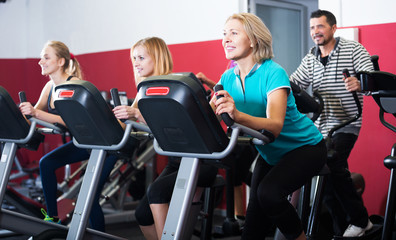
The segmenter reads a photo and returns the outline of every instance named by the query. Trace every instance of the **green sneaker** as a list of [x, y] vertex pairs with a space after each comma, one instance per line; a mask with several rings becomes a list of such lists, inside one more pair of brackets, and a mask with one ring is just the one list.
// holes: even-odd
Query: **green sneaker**
[[49, 222], [60, 224], [61, 224], [61, 220], [57, 218], [50, 217], [48, 216], [46, 211], [42, 208], [41, 209], [42, 214], [46, 217], [42, 220]]

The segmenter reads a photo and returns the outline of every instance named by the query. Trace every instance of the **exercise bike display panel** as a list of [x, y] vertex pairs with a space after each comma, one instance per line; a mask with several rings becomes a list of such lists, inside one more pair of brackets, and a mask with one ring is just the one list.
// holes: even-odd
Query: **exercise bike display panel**
[[228, 139], [217, 119], [207, 100], [205, 90], [202, 85], [192, 78], [185, 75], [167, 75], [147, 78], [138, 85], [139, 97], [138, 107], [151, 130], [162, 149], [166, 151], [177, 152], [202, 153], [207, 153], [218, 152], [224, 150], [228, 143]]
[[[26, 137], [27, 133], [29, 130], [29, 125], [8, 93], [4, 88], [0, 86], [0, 113], [1, 111], [0, 120], [0, 138], [15, 139], [20, 139]], [[12, 131], [9, 130], [12, 129]]]
[[56, 108], [61, 114], [62, 118], [66, 122], [68, 126], [74, 126], [69, 129], [74, 137], [80, 144], [93, 145], [102, 145], [109, 146], [119, 143], [123, 135], [123, 130], [116, 118], [97, 88], [92, 83], [82, 80], [71, 80], [56, 87], [56, 95], [57, 99], [54, 103]]
[[396, 114], [396, 106], [395, 102], [396, 98], [396, 75], [386, 72], [378, 71], [370, 72], [366, 72], [362, 71], [357, 73], [357, 77], [361, 83], [361, 88], [363, 92], [371, 93], [371, 95], [381, 109], [388, 113]]

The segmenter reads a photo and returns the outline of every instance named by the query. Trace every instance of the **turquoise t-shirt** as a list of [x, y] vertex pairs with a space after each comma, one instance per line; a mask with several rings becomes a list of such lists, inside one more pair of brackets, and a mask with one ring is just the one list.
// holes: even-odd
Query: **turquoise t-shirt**
[[293, 94], [290, 94], [291, 89], [289, 79], [286, 72], [281, 66], [269, 59], [260, 64], [256, 64], [245, 78], [245, 92], [243, 89], [239, 74], [239, 70], [237, 66], [226, 71], [222, 76], [219, 83], [223, 85], [224, 89], [232, 96], [235, 102], [236, 108], [240, 111], [253, 116], [266, 118], [266, 111], [268, 95], [273, 91], [282, 88], [287, 88], [289, 93], [287, 101], [287, 109], [284, 124], [281, 132], [274, 142], [264, 145], [255, 145], [262, 156], [269, 164], [274, 165], [288, 152], [305, 145], [315, 145], [323, 139], [322, 135], [314, 125], [310, 119], [298, 111], [295, 102]]

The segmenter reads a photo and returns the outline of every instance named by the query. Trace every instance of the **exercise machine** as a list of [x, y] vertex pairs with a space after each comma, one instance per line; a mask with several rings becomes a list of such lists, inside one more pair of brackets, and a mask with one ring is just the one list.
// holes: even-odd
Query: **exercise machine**
[[[379, 71], [378, 64], [376, 68], [377, 71], [371, 72], [358, 72], [357, 76], [361, 83], [362, 91], [372, 96], [379, 107], [379, 117], [382, 124], [386, 127], [396, 133], [396, 126], [386, 121], [384, 117], [385, 113], [392, 114], [396, 119], [396, 75], [386, 72]], [[384, 166], [389, 169], [391, 172], [389, 183], [388, 194], [385, 213], [385, 217], [383, 225], [381, 240], [388, 240], [392, 239], [392, 234], [394, 227], [396, 207], [396, 179], [395, 175], [396, 163], [396, 144], [394, 144], [391, 150], [391, 154], [384, 158]]]
[[190, 239], [192, 234], [191, 227], [200, 208], [193, 204], [193, 198], [196, 190], [196, 186], [200, 165], [207, 161], [216, 161], [225, 157], [232, 151], [237, 142], [239, 133], [243, 132], [252, 136], [254, 144], [264, 144], [270, 141], [270, 137], [256, 131], [233, 122], [229, 117], [222, 117], [232, 130], [231, 138], [227, 137], [209, 104], [206, 97], [205, 90], [200, 83], [193, 78], [185, 75], [152, 76], [138, 84], [139, 99], [138, 106], [154, 137], [154, 148], [159, 155], [182, 157], [165, 224], [161, 239]]
[[[130, 133], [139, 140], [139, 144], [133, 152], [123, 155], [119, 155], [119, 159], [115, 164], [113, 169], [109, 175], [108, 179], [102, 190], [100, 200], [99, 202], [105, 214], [106, 223], [113, 223], [129, 221], [133, 218], [133, 210], [124, 211], [127, 209], [131, 209], [137, 203], [130, 200], [127, 195], [130, 190], [130, 184], [137, 180], [135, 178], [140, 172], [144, 170], [144, 166], [155, 158], [155, 152], [152, 143], [152, 138], [147, 135], [149, 134], [142, 132], [135, 132]], [[83, 177], [87, 167], [88, 161], [84, 161], [75, 171], [71, 172], [70, 176], [61, 183], [59, 185], [63, 191], [63, 194], [57, 199], [60, 218], [64, 224], [70, 222], [76, 199], [80, 190], [83, 181]], [[145, 188], [147, 183], [143, 182], [141, 188]], [[71, 186], [68, 186], [72, 180], [75, 180]]]
[[125, 131], [121, 126], [119, 122], [115, 117], [108, 105], [98, 90], [92, 83], [81, 80], [74, 80], [59, 85], [55, 88], [57, 99], [54, 103], [56, 108], [73, 136], [73, 143], [78, 147], [92, 150], [84, 176], [82, 184], [70, 226], [70, 229], [76, 229], [68, 232], [67, 239], [83, 239], [92, 203], [102, 169], [106, 154], [108, 153], [124, 155], [125, 154], [131, 154], [136, 147], [131, 135], [132, 126], [146, 132], [150, 132], [147, 126], [130, 121], [126, 121]]
[[[317, 182], [315, 188], [315, 193], [310, 213], [307, 224], [307, 230], [306, 234], [308, 239], [319, 239], [318, 227], [319, 223], [319, 214], [321, 210], [323, 197], [323, 189], [325, 185], [326, 177], [330, 172], [329, 169], [323, 169], [319, 174], [317, 178]], [[358, 97], [356, 92], [352, 92], [352, 95], [357, 107], [358, 111], [354, 116], [331, 129], [328, 133], [326, 140], [326, 144], [328, 151], [327, 158], [332, 159], [336, 157], [337, 153], [332, 147], [332, 137], [335, 131], [344, 127], [350, 124], [360, 118], [362, 113], [362, 108]], [[348, 238], [340, 236], [334, 236], [334, 239], [338, 240], [345, 239], [373, 239], [378, 236], [381, 229], [381, 224], [374, 223], [373, 229], [367, 232], [361, 237]], [[348, 70], [344, 68], [343, 72], [344, 78], [350, 77]]]
[[[0, 141], [5, 143], [0, 162], [0, 177], [1, 181], [0, 192], [0, 200], [3, 200], [15, 154], [18, 147], [27, 147], [32, 144], [38, 144], [42, 138], [39, 133], [40, 129], [37, 125], [43, 126], [47, 128], [54, 129], [54, 131], [60, 131], [60, 129], [54, 125], [39, 120], [32, 117], [29, 119], [31, 124], [27, 122], [6, 90], [0, 86], [0, 110], [2, 113], [0, 116]], [[63, 236], [68, 232], [69, 228], [63, 225], [47, 222], [38, 218], [3, 209], [0, 210], [0, 228], [27, 235], [40, 239], [44, 236], [51, 232], [55, 236]], [[117, 237], [104, 233], [90, 229], [85, 230], [86, 239], [122, 239]], [[79, 226], [70, 226], [70, 232], [76, 232]], [[84, 206], [88, 202], [83, 198], [79, 198]], [[83, 225], [87, 223], [82, 222], [77, 225]], [[80, 238], [72, 238], [75, 239], [82, 239]]]

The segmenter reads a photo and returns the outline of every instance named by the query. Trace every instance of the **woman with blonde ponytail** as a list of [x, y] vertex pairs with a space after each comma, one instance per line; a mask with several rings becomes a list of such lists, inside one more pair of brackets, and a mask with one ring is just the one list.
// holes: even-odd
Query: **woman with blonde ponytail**
[[[41, 58], [38, 64], [41, 66], [41, 71], [42, 75], [48, 76], [49, 80], [43, 88], [39, 99], [34, 107], [30, 102], [24, 102], [20, 104], [20, 109], [23, 114], [32, 116], [43, 121], [65, 125], [54, 106], [55, 87], [58, 85], [70, 80], [77, 80], [83, 77], [80, 65], [75, 56], [71, 53], [66, 45], [59, 41], [49, 41], [45, 44], [41, 54]], [[43, 208], [41, 212], [45, 215], [44, 221], [54, 222], [60, 224], [61, 220], [58, 215], [57, 202], [57, 185], [56, 170], [68, 164], [79, 162], [89, 159], [89, 152], [85, 149], [77, 148], [71, 141], [48, 153], [40, 159], [40, 174], [42, 182], [44, 195], [47, 207], [47, 212]], [[104, 164], [98, 187], [89, 219], [91, 228], [101, 231], [105, 231], [104, 215], [99, 202], [99, 196], [109, 174], [113, 168], [117, 158], [113, 155], [108, 155]]]

